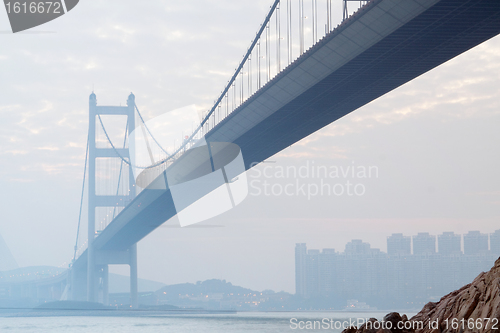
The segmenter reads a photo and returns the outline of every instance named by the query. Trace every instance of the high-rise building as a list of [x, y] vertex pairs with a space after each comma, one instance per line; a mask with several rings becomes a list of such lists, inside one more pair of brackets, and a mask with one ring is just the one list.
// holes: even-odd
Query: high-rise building
[[356, 239], [346, 244], [345, 249], [345, 253], [348, 254], [369, 254], [370, 252], [370, 245], [371, 244], [362, 242], [362, 240]]
[[472, 255], [483, 254], [488, 252], [488, 234], [483, 234], [478, 231], [469, 231], [464, 237], [464, 253], [467, 255]]
[[387, 238], [387, 251], [388, 255], [411, 255], [411, 237], [405, 236], [401, 233], [395, 233], [388, 237]]
[[455, 232], [444, 232], [443, 234], [438, 236], [438, 253], [442, 255], [446, 255], [461, 254], [461, 236], [453, 233]]
[[413, 236], [413, 254], [416, 255], [436, 254], [436, 240], [435, 236], [428, 235], [430, 234], [428, 233], [418, 233], [417, 236]]
[[[439, 236], [439, 255], [435, 254], [436, 237], [423, 232], [414, 237], [414, 255], [406, 254], [389, 255], [377, 249], [372, 249], [369, 244], [359, 240], [353, 240], [347, 244], [343, 253], [337, 253], [332, 249], [308, 250], [305, 244], [296, 244], [295, 252], [296, 266], [296, 294], [310, 300], [308, 304], [318, 304], [322, 308], [341, 308], [351, 298], [379, 307], [392, 307], [419, 306], [436, 299], [472, 281], [480, 272], [489, 270], [498, 256], [486, 251], [476, 255], [463, 254], [459, 251], [461, 236], [450, 232]], [[400, 234], [389, 236], [387, 240], [399, 240], [400, 248], [408, 250], [407, 238]], [[474, 239], [482, 239], [483, 248], [486, 243], [478, 232], [472, 232], [467, 235], [469, 251]], [[491, 250], [499, 247], [500, 229], [491, 236]], [[398, 253], [397, 241], [387, 247], [394, 253]]]
[[307, 248], [305, 243], [297, 243], [295, 249], [295, 270], [296, 290], [296, 294], [305, 297], [307, 296], [306, 283], [306, 268]]
[[337, 292], [339, 288], [339, 267], [338, 260], [339, 256], [334, 249], [323, 249], [319, 257], [319, 291], [322, 296], [336, 296]]
[[491, 253], [497, 256], [500, 256], [500, 228], [498, 231], [497, 229], [494, 233], [490, 234], [490, 249]]
[[306, 293], [309, 297], [317, 297], [320, 293], [320, 265], [319, 267], [320, 261], [320, 250], [310, 250], [307, 251], [305, 276], [306, 281], [305, 285]]

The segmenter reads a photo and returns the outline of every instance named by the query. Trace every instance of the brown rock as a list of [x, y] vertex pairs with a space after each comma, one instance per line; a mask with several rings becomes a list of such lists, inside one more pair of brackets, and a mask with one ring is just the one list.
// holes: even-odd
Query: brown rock
[[[406, 315], [401, 316], [398, 312], [393, 312], [386, 315], [383, 320], [384, 323], [378, 321], [374, 318], [370, 318], [367, 323], [365, 323], [358, 328], [350, 328], [343, 331], [342, 333], [412, 333], [415, 331], [411, 331], [398, 329], [398, 323], [400, 327], [401, 326], [400, 322], [409, 321]], [[392, 329], [387, 328], [392, 326]]]
[[348, 328], [343, 330], [342, 333], [356, 333], [357, 331], [357, 327], [350, 327]]
[[[343, 333], [500, 333], [500, 257], [489, 272], [479, 274], [473, 282], [443, 297], [438, 303], [431, 302], [427, 303], [420, 312], [409, 320], [413, 322], [411, 326], [416, 328], [418, 323], [424, 328], [415, 330], [398, 329], [398, 322], [408, 322], [407, 316], [394, 312], [387, 314], [384, 318], [384, 322], [391, 322], [392, 329], [383, 328], [377, 329], [369, 328], [367, 322], [358, 328], [352, 327], [343, 331]], [[373, 323], [378, 321], [372, 317], [369, 321]], [[497, 322], [496, 329], [492, 326]], [[489, 319], [488, 326], [485, 325]]]
[[400, 333], [403, 331], [400, 329], [398, 329], [398, 326], [399, 322], [403, 321], [401, 316], [399, 313], [395, 312], [392, 312], [383, 317], [383, 321], [387, 323], [389, 322], [392, 324], [387, 324], [386, 323], [387, 327], [391, 327], [391, 329], [392, 333]]
[[391, 330], [384, 328], [382, 328], [375, 333], [392, 333]]
[[[500, 257], [495, 263], [494, 267], [488, 272], [479, 274], [472, 283], [465, 286], [445, 296], [437, 303], [429, 303], [416, 315], [409, 320], [424, 323], [424, 328], [416, 331], [419, 333], [449, 333], [453, 332], [468, 333], [493, 333], [500, 332]], [[494, 329], [492, 323], [498, 322], [497, 329]], [[434, 323], [437, 323], [438, 327], [434, 329]], [[486, 324], [489, 319], [489, 325]]]
[[[361, 326], [358, 328], [357, 332], [362, 333], [377, 333], [377, 330], [378, 332], [380, 326], [376, 325], [373, 324], [378, 322], [376, 318], [370, 318], [367, 323], [365, 323]], [[376, 327], [378, 328], [373, 328]]]

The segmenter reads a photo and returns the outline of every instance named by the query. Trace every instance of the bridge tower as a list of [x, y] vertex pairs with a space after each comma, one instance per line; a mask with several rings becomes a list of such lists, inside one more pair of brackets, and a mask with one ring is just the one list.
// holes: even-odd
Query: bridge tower
[[113, 264], [128, 264], [130, 268], [130, 282], [131, 304], [134, 309], [138, 307], [137, 255], [137, 244], [129, 248], [116, 251], [98, 249], [93, 242], [98, 234], [96, 230], [96, 210], [102, 207], [113, 207], [122, 206], [136, 197], [135, 182], [131, 167], [128, 165], [128, 194], [118, 195], [118, 190], [116, 195], [102, 194], [98, 193], [96, 188], [97, 174], [96, 167], [100, 159], [119, 159], [123, 158], [130, 161], [130, 155], [128, 147], [114, 147], [101, 148], [96, 145], [96, 129], [101, 127], [101, 116], [127, 116], [127, 122], [126, 137], [135, 129], [135, 96], [131, 93], [128, 98], [126, 106], [98, 106], [96, 95], [92, 92], [89, 99], [89, 148], [88, 199], [88, 257], [86, 270], [87, 276], [87, 301], [109, 304], [108, 287], [108, 265]]

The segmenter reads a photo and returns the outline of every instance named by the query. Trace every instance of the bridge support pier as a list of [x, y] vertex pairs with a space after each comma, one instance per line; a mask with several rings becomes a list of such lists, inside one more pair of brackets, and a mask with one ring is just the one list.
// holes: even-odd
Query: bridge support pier
[[98, 281], [95, 262], [95, 255], [93, 247], [91, 242], [89, 241], [88, 251], [87, 272], [87, 302], [97, 302], [97, 298], [98, 292], [97, 285]]
[[103, 266], [102, 275], [102, 296], [103, 304], [105, 305], [109, 305], [109, 268], [108, 264]]
[[130, 289], [131, 305], [133, 309], [137, 309], [139, 304], [138, 303], [138, 278], [137, 255], [137, 244], [134, 244], [130, 249]]

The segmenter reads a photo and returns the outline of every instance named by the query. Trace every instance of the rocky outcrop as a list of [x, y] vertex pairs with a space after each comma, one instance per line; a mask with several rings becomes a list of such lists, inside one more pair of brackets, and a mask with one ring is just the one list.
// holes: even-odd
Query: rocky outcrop
[[439, 302], [430, 302], [416, 315], [409, 320], [404, 316], [394, 312], [389, 314], [380, 322], [373, 318], [358, 328], [352, 327], [343, 331], [343, 333], [456, 333], [495, 333], [500, 332], [500, 257], [489, 272], [483, 272], [471, 283], [441, 298]]
[[393, 312], [386, 315], [380, 323], [376, 318], [371, 318], [365, 323], [358, 328], [352, 327], [346, 329], [341, 333], [413, 333], [414, 331], [410, 329], [404, 329], [405, 326], [409, 327], [411, 323], [409, 321], [406, 315], [401, 316], [398, 312]]
[[438, 303], [429, 303], [415, 316], [411, 320], [417, 322], [423, 322], [424, 328], [417, 330], [417, 333], [444, 332], [478, 332], [483, 333], [496, 332], [500, 332], [500, 257], [495, 263], [494, 267], [488, 272], [483, 272], [471, 283], [445, 296]]

